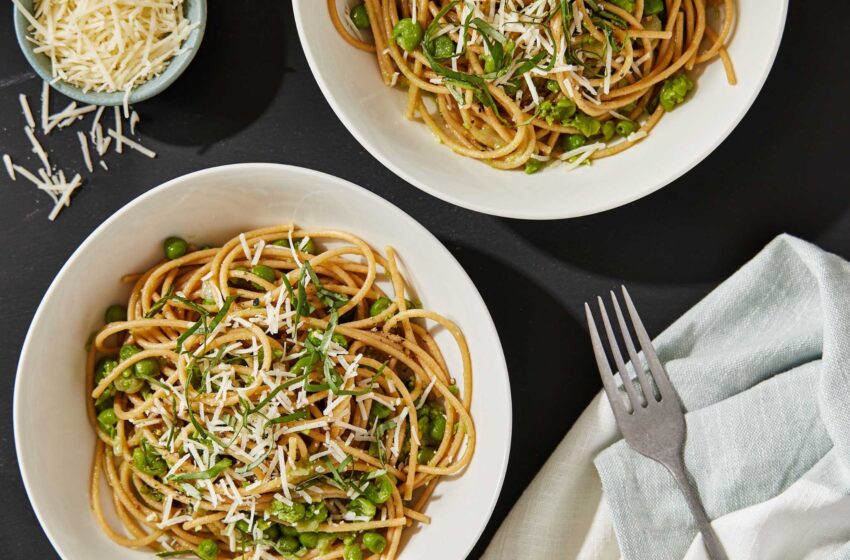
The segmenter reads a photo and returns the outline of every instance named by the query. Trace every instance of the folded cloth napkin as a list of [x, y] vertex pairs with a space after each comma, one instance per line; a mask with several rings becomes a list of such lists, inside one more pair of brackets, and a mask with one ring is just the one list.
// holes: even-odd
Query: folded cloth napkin
[[[850, 559], [850, 263], [786, 234], [778, 238], [657, 338], [654, 346], [685, 406], [688, 429], [685, 462], [731, 559]], [[616, 558], [620, 555], [627, 560], [708, 559], [694, 522], [672, 478], [662, 466], [633, 452], [620, 437], [606, 398], [600, 395], [591, 403], [506, 519], [484, 556], [486, 560], [529, 558]]]

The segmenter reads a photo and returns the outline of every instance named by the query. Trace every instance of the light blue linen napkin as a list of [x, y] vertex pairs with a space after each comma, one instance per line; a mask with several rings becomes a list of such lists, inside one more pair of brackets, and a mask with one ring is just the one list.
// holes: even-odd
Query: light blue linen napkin
[[[696, 483], [709, 516], [714, 519], [781, 497], [794, 484], [801, 481], [850, 496], [850, 263], [798, 239], [783, 234], [655, 340], [656, 350], [684, 404], [688, 428], [685, 462]], [[678, 560], [685, 556], [698, 530], [673, 479], [662, 466], [637, 454], [622, 440], [602, 451], [595, 459], [623, 557], [627, 560]], [[850, 545], [835, 547], [821, 558], [847, 558]], [[847, 534], [850, 541], [850, 519], [846, 519]]]

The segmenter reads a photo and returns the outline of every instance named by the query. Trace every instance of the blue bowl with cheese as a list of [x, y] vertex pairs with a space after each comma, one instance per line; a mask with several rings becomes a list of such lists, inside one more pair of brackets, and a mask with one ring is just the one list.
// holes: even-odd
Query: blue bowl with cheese
[[206, 26], [207, 16], [207, 0], [183, 0], [183, 18], [193, 27], [179, 46], [177, 53], [169, 59], [165, 66], [159, 73], [134, 87], [128, 93], [124, 91], [102, 91], [86, 90], [82, 87], [54, 77], [51, 59], [44, 53], [36, 52], [36, 46], [30, 36], [34, 28], [32, 23], [23, 10], [33, 16], [35, 0], [13, 0], [14, 22], [18, 42], [24, 55], [36, 73], [56, 90], [81, 103], [103, 106], [116, 106], [141, 102], [162, 92], [177, 79], [190, 64], [200, 47]]

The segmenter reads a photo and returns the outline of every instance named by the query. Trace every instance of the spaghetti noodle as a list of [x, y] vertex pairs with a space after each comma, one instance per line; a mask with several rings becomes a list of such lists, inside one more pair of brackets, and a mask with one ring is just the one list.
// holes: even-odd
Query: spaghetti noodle
[[[731, 85], [737, 81], [725, 44], [731, 35], [735, 11], [734, 0], [720, 0], [716, 10], [707, 10], [706, 0], [367, 0], [340, 15], [337, 0], [327, 0], [330, 16], [339, 33], [351, 46], [375, 53], [384, 83], [407, 88], [407, 119], [420, 118], [443, 144], [460, 154], [502, 169], [524, 168], [530, 174], [552, 163], [565, 162], [570, 169], [626, 150], [642, 140], [693, 88], [691, 69], [720, 57]], [[720, 19], [715, 31], [709, 23]]]
[[[205, 560], [217, 558], [395, 559], [406, 527], [431, 521], [423, 510], [440, 477], [460, 473], [469, 464], [475, 445], [475, 429], [469, 413], [472, 385], [470, 357], [463, 334], [451, 321], [414, 303], [391, 247], [383, 256], [357, 237], [339, 231], [310, 231], [280, 225], [243, 233], [218, 248], [194, 248], [176, 237], [166, 243], [166, 260], [140, 275], [126, 277], [134, 285], [125, 310], [113, 306], [90, 346], [87, 372], [88, 414], [98, 436], [91, 482], [92, 508], [106, 534], [126, 547], [149, 547], [162, 556], [194, 555]], [[462, 379], [455, 381], [435, 340], [423, 322], [432, 321], [452, 335], [461, 353]], [[101, 506], [100, 484], [105, 477], [116, 514], [126, 531], [114, 530]], [[377, 282], [386, 277], [392, 286], [386, 293]]]

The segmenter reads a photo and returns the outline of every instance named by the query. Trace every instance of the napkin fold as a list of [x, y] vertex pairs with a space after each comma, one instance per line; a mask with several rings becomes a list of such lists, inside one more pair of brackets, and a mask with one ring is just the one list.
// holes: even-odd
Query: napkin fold
[[[654, 340], [656, 350], [684, 404], [688, 428], [685, 461], [730, 558], [788, 559], [793, 558], [850, 558], [850, 403], [850, 263], [798, 239], [783, 234]], [[707, 559], [694, 521], [672, 478], [662, 466], [637, 454], [621, 439], [605, 396], [599, 396], [591, 403], [506, 519], [484, 556], [486, 560], [517, 558], [616, 558], [621, 554], [627, 560]]]

